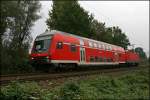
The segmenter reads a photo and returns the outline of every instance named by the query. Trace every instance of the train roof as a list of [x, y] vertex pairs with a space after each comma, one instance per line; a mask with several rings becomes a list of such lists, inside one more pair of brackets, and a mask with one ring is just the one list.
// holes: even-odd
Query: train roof
[[37, 36], [38, 37], [42, 36], [46, 36], [55, 34], [56, 31], [47, 31]]

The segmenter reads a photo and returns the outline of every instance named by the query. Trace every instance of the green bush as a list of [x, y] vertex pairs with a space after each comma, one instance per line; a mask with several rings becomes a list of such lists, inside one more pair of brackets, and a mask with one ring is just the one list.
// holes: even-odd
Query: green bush
[[12, 82], [11, 84], [5, 87], [1, 88], [0, 99], [3, 100], [28, 100], [32, 98], [40, 98], [41, 90], [41, 88], [37, 85], [38, 84], [33, 82], [31, 83], [24, 83], [22, 84], [18, 82]]
[[71, 82], [64, 84], [63, 87], [62, 86], [58, 92], [58, 94], [57, 99], [66, 100], [79, 99], [80, 99], [79, 96], [80, 98], [81, 91], [79, 85], [75, 82]]
[[22, 49], [12, 50], [9, 48], [2, 48], [1, 53], [1, 59], [2, 57], [1, 62], [1, 67], [0, 74], [11, 74], [16, 73], [14, 74], [18, 73], [22, 73], [33, 72], [34, 70], [34, 69], [29, 63], [29, 55], [27, 50]]
[[132, 99], [130, 100], [137, 99], [149, 99], [149, 78], [148, 71], [146, 70], [143, 71], [139, 71], [126, 75], [115, 78], [106, 76], [99, 76], [94, 79], [82, 80], [74, 82], [75, 81], [68, 82], [61, 86], [53, 89], [53, 91], [51, 90], [42, 89], [38, 84], [34, 82], [27, 83], [22, 83], [14, 82], [11, 84], [2, 88], [1, 87], [0, 100], [27, 100], [31, 99], [48, 100], [63, 100], [82, 99], [95, 99], [93, 100], [102, 99]]
[[117, 78], [102, 76], [98, 76], [96, 79], [92, 80], [83, 80], [76, 82], [71, 82], [67, 83], [62, 87], [57, 89], [57, 92], [54, 92], [55, 97], [58, 99], [62, 100], [81, 99], [148, 99], [149, 97], [149, 84], [148, 71], [144, 70], [145, 71], [138, 71], [127, 75], [121, 76]]

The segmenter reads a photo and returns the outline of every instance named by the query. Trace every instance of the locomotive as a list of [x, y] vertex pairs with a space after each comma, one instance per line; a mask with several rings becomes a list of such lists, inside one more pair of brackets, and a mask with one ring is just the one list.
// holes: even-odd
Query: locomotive
[[33, 64], [52, 64], [56, 66], [71, 65], [79, 66], [86, 65], [111, 65], [120, 65], [124, 64], [129, 65], [138, 65], [139, 63], [139, 56], [138, 54], [134, 52], [129, 50], [125, 50], [125, 49], [119, 46], [107, 43], [100, 41], [98, 41], [91, 39], [70, 34], [70, 33], [63, 32], [55, 30], [50, 30], [52, 31], [47, 31], [37, 36], [34, 42], [30, 56], [30, 60], [32, 63]]

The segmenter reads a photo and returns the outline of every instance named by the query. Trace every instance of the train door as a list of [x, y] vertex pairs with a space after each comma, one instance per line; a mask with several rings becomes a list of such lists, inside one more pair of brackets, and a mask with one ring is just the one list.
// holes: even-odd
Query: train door
[[85, 57], [85, 48], [82, 46], [84, 46], [84, 42], [81, 38], [80, 40], [80, 63], [84, 63], [86, 58]]
[[116, 62], [120, 61], [119, 60], [119, 56], [118, 53], [115, 52], [115, 57], [114, 55], [115, 61]]
[[80, 47], [80, 63], [84, 63], [86, 58], [84, 57], [86, 56], [85, 53], [85, 48], [84, 47]]

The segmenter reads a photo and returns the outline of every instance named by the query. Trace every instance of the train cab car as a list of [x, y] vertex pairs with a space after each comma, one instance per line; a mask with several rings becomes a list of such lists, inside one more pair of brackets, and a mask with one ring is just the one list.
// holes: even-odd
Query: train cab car
[[78, 39], [72, 36], [64, 35], [64, 33], [57, 31], [56, 31], [52, 30], [54, 31], [46, 32], [36, 37], [31, 53], [30, 58], [31, 63], [45, 64], [60, 63], [77, 63], [79, 59], [79, 43]]

